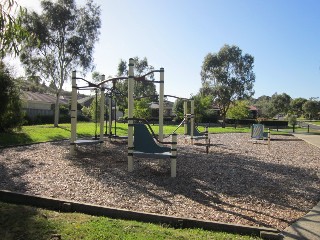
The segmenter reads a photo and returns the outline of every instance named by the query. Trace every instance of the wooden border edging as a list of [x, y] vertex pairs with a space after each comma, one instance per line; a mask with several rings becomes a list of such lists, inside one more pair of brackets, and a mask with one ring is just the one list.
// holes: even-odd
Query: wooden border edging
[[262, 237], [267, 235], [269, 236], [273, 236], [272, 239], [280, 239], [279, 231], [273, 228], [257, 227], [242, 225], [200, 220], [189, 218], [183, 218], [165, 215], [148, 213], [115, 208], [105, 207], [97, 205], [80, 203], [80, 202], [36, 196], [3, 190], [0, 190], [0, 201], [8, 203], [28, 205], [30, 206], [65, 212], [75, 212], [98, 216], [102, 216], [119, 219], [130, 220], [134, 220], [144, 222], [162, 224], [167, 224], [172, 227], [177, 228], [198, 228], [208, 230], [218, 231], [248, 235], [252, 235]]

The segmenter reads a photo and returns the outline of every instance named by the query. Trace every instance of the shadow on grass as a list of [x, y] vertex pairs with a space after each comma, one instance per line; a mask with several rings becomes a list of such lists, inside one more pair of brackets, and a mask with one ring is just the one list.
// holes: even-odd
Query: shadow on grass
[[0, 147], [4, 147], [7, 146], [25, 144], [32, 143], [33, 141], [28, 135], [24, 133], [9, 132], [7, 133], [0, 133]]
[[32, 207], [9, 204], [0, 202], [0, 233], [1, 239], [50, 239], [56, 231], [54, 225], [49, 222], [44, 214], [40, 213], [37, 209]]

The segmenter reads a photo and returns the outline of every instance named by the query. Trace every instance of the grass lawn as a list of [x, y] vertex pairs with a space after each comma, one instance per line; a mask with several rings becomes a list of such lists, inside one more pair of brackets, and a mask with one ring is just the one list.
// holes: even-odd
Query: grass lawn
[[0, 202], [0, 233], [1, 239], [13, 240], [16, 239], [39, 239], [92, 239], [96, 240], [103, 239], [190, 239], [260, 239], [252, 237], [218, 232], [207, 231], [198, 229], [175, 229], [164, 226], [154, 224], [142, 223], [134, 221], [118, 220], [105, 217], [98, 217], [76, 213], [64, 213], [40, 209], [28, 206], [9, 204]]
[[[24, 126], [20, 131], [17, 130], [13, 132], [9, 133], [0, 133], [0, 146], [5, 146], [32, 143], [66, 139], [70, 139], [71, 124], [61, 124], [56, 128], [51, 124], [42, 125]], [[79, 122], [77, 125], [77, 133], [79, 138], [86, 137], [91, 137], [95, 135], [95, 123]], [[251, 130], [248, 128], [238, 128], [228, 127], [224, 128], [218, 127], [209, 127], [209, 133], [216, 133], [239, 132], [248, 132]], [[127, 135], [127, 124], [123, 123], [117, 123], [117, 135]], [[177, 127], [177, 125], [169, 125], [164, 127], [164, 134], [167, 135], [171, 134]], [[183, 134], [184, 130], [183, 126], [176, 131], [177, 134]], [[151, 125], [155, 133], [158, 133], [158, 129], [159, 129], [157, 125]], [[204, 131], [204, 127], [199, 127], [199, 131]], [[96, 133], [99, 135], [99, 125]], [[113, 127], [113, 134], [115, 131]]]
[[[51, 124], [42, 125], [24, 126], [20, 131], [17, 130], [13, 132], [9, 133], [0, 133], [0, 146], [8, 146], [13, 145], [35, 143], [40, 142], [44, 142], [56, 140], [69, 139], [71, 132], [71, 124], [61, 124], [56, 128]], [[85, 122], [79, 122], [77, 125], [77, 132], [78, 138], [93, 137], [96, 133], [95, 127], [95, 123]], [[223, 128], [219, 127], [211, 127], [207, 130], [212, 134], [217, 133], [248, 133], [251, 131], [249, 127], [236, 127], [238, 128], [230, 127]], [[127, 123], [117, 123], [116, 135], [127, 135]], [[165, 125], [164, 128], [164, 134], [168, 135], [175, 131], [178, 125]], [[280, 131], [271, 131], [271, 134], [275, 134], [292, 133], [292, 129], [283, 129]], [[176, 133], [181, 135], [184, 134], [184, 129], [182, 125], [176, 132]], [[158, 133], [159, 129], [158, 125], [151, 125], [155, 133]], [[200, 125], [199, 131], [203, 131], [206, 129]], [[98, 125], [97, 133], [98, 137], [100, 129]], [[115, 129], [113, 127], [113, 133], [115, 133]], [[306, 129], [301, 129], [304, 131]]]
[[319, 125], [320, 127], [320, 121], [311, 121], [310, 123], [317, 125]]

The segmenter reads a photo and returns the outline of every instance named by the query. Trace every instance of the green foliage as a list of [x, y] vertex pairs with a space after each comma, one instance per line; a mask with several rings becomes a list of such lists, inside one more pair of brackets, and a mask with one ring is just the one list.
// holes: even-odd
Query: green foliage
[[253, 103], [258, 109], [258, 116], [261, 118], [271, 118], [273, 117], [272, 113], [273, 115], [271, 104], [271, 100], [270, 102], [271, 97], [264, 95], [254, 101]]
[[[15, 0], [2, 0], [0, 3], [0, 57], [3, 58], [6, 54], [10, 53], [18, 56], [21, 50], [21, 45], [22, 41], [27, 41], [36, 40], [30, 32], [25, 29], [22, 25], [22, 17], [27, 13], [26, 9], [19, 6]], [[14, 16], [18, 13], [18, 17]]]
[[177, 122], [181, 122], [183, 120], [184, 116], [184, 107], [183, 109], [184, 100], [179, 98], [174, 102], [173, 109], [173, 113], [176, 115], [174, 119]]
[[210, 53], [205, 56], [203, 63], [201, 72], [202, 84], [202, 88], [205, 90], [209, 88], [214, 97], [214, 102], [219, 108], [224, 122], [228, 110], [231, 103], [237, 100], [249, 98], [253, 95], [253, 84], [255, 80], [255, 75], [253, 72], [254, 57], [248, 54], [242, 54], [242, 51], [239, 47], [235, 46], [224, 45], [218, 53]]
[[284, 114], [286, 115], [290, 109], [290, 107], [291, 97], [287, 94], [285, 93], [279, 94], [276, 93], [272, 95], [271, 100], [271, 115], [274, 116], [278, 114]]
[[50, 87], [51, 86], [46, 86], [45, 82], [43, 81], [41, 82], [40, 78], [36, 76], [32, 76], [25, 78], [21, 77], [17, 79], [15, 79], [16, 84], [21, 90], [28, 91], [43, 93], [49, 93], [53, 94], [55, 91], [56, 90]]
[[239, 119], [244, 119], [248, 118], [250, 113], [249, 109], [249, 105], [248, 101], [240, 100], [242, 101], [236, 101], [229, 109], [227, 113], [227, 117], [232, 119], [241, 120]]
[[81, 110], [83, 115], [86, 117], [90, 118], [90, 120], [92, 116], [91, 115], [90, 107], [85, 107], [84, 105]]
[[21, 107], [20, 93], [17, 87], [15, 86], [13, 77], [10, 74], [1, 60], [0, 63], [0, 103], [1, 101], [0, 108], [0, 132], [8, 131], [14, 128], [19, 127], [23, 124], [23, 113]]
[[28, 31], [34, 33], [36, 37], [41, 41], [39, 45], [37, 41], [25, 42], [20, 57], [20, 59], [25, 68], [27, 75], [31, 76], [38, 75], [41, 79], [50, 81], [50, 85], [54, 88], [57, 98], [55, 113], [55, 126], [58, 126], [59, 112], [59, 98], [65, 81], [70, 77], [71, 71], [80, 67], [86, 72], [92, 68], [94, 44], [98, 39], [101, 24], [100, 17], [100, 7], [95, 5], [92, 0], [87, 1], [86, 7], [77, 8], [74, 0], [60, 0], [53, 2], [46, 0], [42, 0], [41, 5], [42, 9], [41, 14], [35, 12], [27, 13], [21, 17], [23, 21], [23, 27]]
[[100, 120], [100, 102], [101, 96], [98, 92], [97, 99], [95, 96], [93, 99], [93, 101], [92, 101], [90, 106], [89, 109], [90, 118], [95, 122], [97, 121], [98, 123]]
[[303, 110], [302, 108], [303, 104], [308, 100], [304, 98], [295, 98], [297, 99], [293, 99], [290, 103], [290, 113], [298, 116], [299, 117], [303, 115]]
[[195, 121], [199, 123], [200, 122], [216, 122], [217, 120], [217, 113], [213, 108], [213, 96], [209, 94], [207, 95], [200, 93], [193, 97], [195, 106]]
[[[156, 95], [156, 87], [154, 83], [148, 82], [139, 82], [135, 81], [134, 88], [134, 97], [152, 96]], [[116, 97], [119, 108], [123, 111], [128, 108], [127, 106], [128, 84], [127, 80], [125, 81], [118, 81], [115, 86], [116, 90], [117, 88], [121, 94]], [[139, 57], [134, 57], [134, 75], [137, 77], [142, 76], [151, 71], [154, 70], [154, 66], [149, 65], [147, 58], [140, 59]], [[126, 61], [121, 59], [118, 65], [118, 76], [128, 76], [128, 65]], [[154, 74], [150, 74], [148, 77], [148, 80], [154, 80]]]
[[319, 118], [320, 106], [320, 102], [314, 99], [313, 99], [306, 101], [302, 106], [302, 108], [304, 112], [305, 117], [308, 119], [317, 119]]
[[142, 99], [140, 100], [136, 100], [134, 103], [134, 113], [133, 113], [135, 117], [140, 118], [150, 119], [151, 118], [151, 114], [150, 103], [148, 100], [149, 99]]
[[288, 115], [287, 117], [288, 123], [289, 125], [294, 126], [297, 124], [297, 119], [296, 115]]

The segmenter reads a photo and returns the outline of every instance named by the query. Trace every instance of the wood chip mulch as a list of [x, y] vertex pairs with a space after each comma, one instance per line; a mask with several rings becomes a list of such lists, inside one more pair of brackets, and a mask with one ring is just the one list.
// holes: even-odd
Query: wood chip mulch
[[170, 178], [170, 160], [161, 161], [153, 159], [134, 159], [134, 170], [131, 174], [127, 172], [127, 145], [121, 142], [107, 143], [103, 153], [93, 146], [79, 147], [76, 156], [69, 156], [69, 141], [45, 143], [11, 148], [0, 149], [0, 189], [30, 194], [77, 201], [88, 203], [139, 211], [191, 218], [257, 226], [273, 227], [282, 230], [308, 212], [320, 199], [320, 165], [319, 161], [320, 149], [292, 136], [278, 135], [272, 135], [271, 150], [264, 142], [252, 143], [249, 134], [241, 133], [232, 133], [228, 134], [210, 134], [211, 144], [209, 155], [205, 154], [205, 148], [200, 146], [192, 146], [185, 143], [183, 136], [178, 137], [177, 178]]

